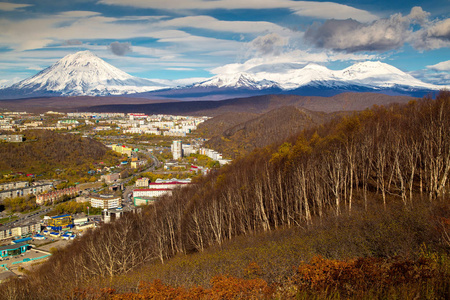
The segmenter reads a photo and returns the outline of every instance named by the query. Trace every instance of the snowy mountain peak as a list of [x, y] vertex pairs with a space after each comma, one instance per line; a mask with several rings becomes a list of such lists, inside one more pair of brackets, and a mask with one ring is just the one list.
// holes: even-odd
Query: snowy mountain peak
[[370, 76], [383, 74], [387, 74], [391, 75], [395, 74], [405, 76], [403, 75], [408, 75], [397, 68], [388, 64], [377, 61], [367, 61], [365, 62], [360, 62], [353, 65], [343, 70], [342, 73], [345, 76], [359, 76], [363, 75]]
[[247, 73], [237, 73], [235, 74], [227, 74], [215, 76], [208, 80], [199, 83], [194, 85], [194, 87], [205, 87], [228, 88], [239, 88], [252, 89], [257, 90], [270, 88], [277, 87], [276, 83], [272, 81], [263, 79], [259, 80], [256, 79], [251, 75]]
[[72, 95], [112, 95], [133, 93], [151, 91], [166, 87], [146, 79], [137, 78], [126, 73], [111, 65], [89, 51], [82, 51], [76, 53], [67, 55], [51, 66], [45, 69], [34, 76], [17, 83], [8, 88], [8, 92], [12, 92], [16, 91], [26, 96], [40, 94], [44, 95], [49, 94]]

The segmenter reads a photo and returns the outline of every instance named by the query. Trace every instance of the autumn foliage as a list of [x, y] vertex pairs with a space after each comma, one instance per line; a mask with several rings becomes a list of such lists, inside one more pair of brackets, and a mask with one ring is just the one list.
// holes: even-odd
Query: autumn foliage
[[[110, 288], [104, 288], [96, 290], [91, 288], [84, 289], [76, 289], [72, 295], [77, 299], [113, 299], [117, 300], [140, 299], [210, 299], [214, 300], [227, 299], [288, 299], [318, 295], [322, 298], [347, 297], [351, 298], [371, 294], [378, 297], [388, 296], [392, 288], [400, 287], [413, 287], [417, 297], [425, 297], [427, 289], [434, 289], [437, 281], [449, 284], [448, 280], [441, 280], [450, 274], [443, 273], [436, 263], [430, 259], [423, 258], [412, 260], [398, 257], [389, 259], [372, 257], [344, 260], [326, 259], [320, 256], [316, 256], [308, 263], [302, 263], [291, 277], [286, 279], [282, 284], [270, 285], [262, 278], [245, 279], [222, 275], [213, 277], [210, 282], [210, 287], [195, 286], [189, 288], [164, 284], [161, 280], [140, 283], [137, 292], [120, 293]], [[256, 264], [252, 262], [252, 268], [259, 268]]]

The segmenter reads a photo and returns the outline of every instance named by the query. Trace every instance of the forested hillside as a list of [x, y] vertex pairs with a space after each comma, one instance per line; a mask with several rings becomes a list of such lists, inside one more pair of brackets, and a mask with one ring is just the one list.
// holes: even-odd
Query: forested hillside
[[[449, 294], [450, 209], [449, 200], [450, 146], [450, 92], [441, 92], [436, 100], [425, 99], [404, 105], [377, 107], [306, 130], [281, 143], [256, 150], [218, 171], [196, 181], [194, 185], [174, 192], [172, 197], [165, 197], [143, 211], [102, 227], [53, 255], [49, 261], [24, 278], [4, 284], [1, 288], [0, 297], [13, 299], [74, 297], [88, 299], [113, 296], [114, 291], [101, 288], [110, 286], [122, 274], [134, 274], [121, 292], [123, 298], [166, 297], [189, 291], [157, 283], [139, 285], [141, 279], [149, 280], [158, 278], [144, 275], [171, 263], [172, 259], [187, 258], [171, 274], [176, 278], [194, 278], [199, 270], [189, 265], [191, 253], [206, 253], [214, 247], [225, 248], [237, 238], [251, 238], [256, 235], [271, 234], [274, 242], [283, 239], [282, 232], [289, 231], [293, 239], [302, 236], [302, 242], [291, 250], [283, 248], [273, 251], [279, 253], [302, 252], [305, 259], [320, 255], [308, 263], [299, 262], [290, 275], [281, 272], [265, 278], [264, 272], [277, 269], [282, 263], [292, 270], [290, 263], [275, 260], [260, 272], [257, 266], [244, 267], [244, 280], [213, 276], [218, 274], [210, 269], [206, 276], [213, 280], [204, 288], [213, 288], [201, 295], [198, 287], [186, 299], [199, 294], [204, 299], [238, 299], [272, 297], [286, 293], [287, 297], [307, 297], [306, 292], [318, 296], [335, 291], [334, 298], [367, 296], [386, 298], [393, 292], [398, 297], [446, 298]], [[239, 286], [245, 290], [228, 296], [222, 292]], [[232, 250], [234, 260], [243, 255], [239, 249]], [[258, 259], [253, 253], [246, 253], [247, 259]], [[187, 289], [200, 282], [186, 282]], [[132, 273], [140, 269], [144, 273]]]
[[87, 171], [91, 168], [93, 163], [98, 163], [102, 161], [106, 163], [112, 163], [117, 162], [119, 158], [99, 142], [76, 135], [58, 133], [39, 130], [41, 131], [27, 131], [23, 132], [26, 141], [21, 143], [0, 143], [0, 169], [4, 172], [13, 172], [31, 173], [37, 175], [57, 176], [55, 170], [63, 170], [73, 175], [85, 176]]
[[[249, 119], [249, 113], [242, 117], [239, 113], [234, 119], [240, 118], [241, 121], [227, 127], [223, 126], [216, 126], [218, 117], [211, 119], [200, 125], [199, 132], [214, 133], [213, 137], [205, 143], [207, 147], [223, 153], [225, 157], [236, 158], [250, 153], [253, 149], [267, 146], [271, 144], [283, 141], [302, 130], [314, 127], [325, 122], [333, 118], [337, 114], [328, 114], [320, 112], [315, 112], [291, 106], [285, 106], [254, 117]], [[221, 132], [212, 128], [224, 128]]]

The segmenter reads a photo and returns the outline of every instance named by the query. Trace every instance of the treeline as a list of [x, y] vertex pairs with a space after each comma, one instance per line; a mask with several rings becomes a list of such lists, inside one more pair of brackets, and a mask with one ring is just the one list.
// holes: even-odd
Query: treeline
[[[111, 224], [106, 225], [53, 255], [43, 266], [29, 276], [9, 283], [2, 287], [2, 293], [25, 299], [32, 294], [39, 298], [57, 298], [63, 293], [72, 293], [74, 289], [95, 278], [108, 278], [129, 272], [147, 263], [158, 260], [163, 263], [175, 255], [201, 251], [213, 245], [220, 245], [235, 237], [282, 228], [311, 226], [344, 215], [349, 215], [371, 210], [371, 203], [380, 204], [383, 209], [396, 209], [399, 202], [405, 210], [413, 207], [422, 200], [434, 202], [448, 198], [448, 177], [450, 169], [450, 92], [441, 92], [436, 100], [426, 99], [415, 101], [403, 106], [377, 107], [352, 116], [330, 122], [317, 128], [305, 131], [283, 143], [256, 150], [249, 155], [220, 170], [198, 180], [190, 187], [175, 191], [171, 197], [165, 197], [139, 214], [130, 215]], [[436, 226], [446, 227], [437, 219]], [[442, 243], [450, 242], [443, 237]]]
[[57, 133], [50, 131], [40, 130], [38, 131], [27, 131], [23, 132], [27, 141], [20, 143], [0, 143], [0, 170], [8, 171], [15, 173], [19, 172], [37, 174], [43, 174], [50, 176], [58, 177], [58, 171], [68, 176], [86, 176], [88, 170], [93, 167], [92, 163], [97, 163], [103, 161], [107, 163], [119, 162], [119, 157], [99, 142], [87, 138], [83, 138], [77, 135]]

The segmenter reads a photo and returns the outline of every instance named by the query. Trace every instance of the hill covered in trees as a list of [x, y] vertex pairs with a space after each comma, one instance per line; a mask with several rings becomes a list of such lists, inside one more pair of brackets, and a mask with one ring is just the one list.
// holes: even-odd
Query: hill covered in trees
[[138, 214], [130, 215], [84, 236], [65, 249], [58, 251], [42, 266], [23, 278], [11, 280], [0, 287], [0, 297], [20, 299], [36, 298], [51, 299], [63, 297], [85, 299], [99, 298], [134, 299], [157, 297], [219, 299], [326, 297], [334, 298], [351, 297], [448, 298], [450, 289], [450, 213], [448, 176], [450, 171], [450, 92], [441, 92], [436, 100], [425, 99], [402, 105], [375, 108], [328, 122], [318, 127], [305, 130], [283, 142], [257, 149], [216, 172], [197, 180], [189, 187], [175, 191], [171, 197], [164, 197]]
[[[336, 116], [336, 113], [330, 114], [311, 111], [293, 106], [285, 106], [275, 109], [263, 114], [249, 114], [241, 113], [230, 116], [232, 120], [236, 120], [236, 122], [221, 122], [224, 118], [220, 116], [212, 118], [201, 124], [198, 129], [199, 133], [208, 136], [213, 136], [204, 144], [208, 147], [216, 150], [222, 153], [227, 157], [236, 158], [247, 154], [256, 148], [260, 148], [282, 141], [304, 129], [315, 127]], [[227, 116], [232, 114], [225, 114]]]
[[43, 175], [47, 177], [57, 178], [59, 173], [63, 173], [65, 177], [76, 176], [81, 177], [87, 175], [87, 171], [94, 168], [93, 164], [103, 162], [107, 165], [118, 163], [119, 157], [101, 143], [88, 138], [83, 138], [78, 135], [66, 134], [40, 130], [38, 131], [27, 131], [23, 132], [24, 136], [26, 140], [21, 143], [0, 143], [0, 170], [6, 173], [15, 173], [19, 172], [27, 174]]

